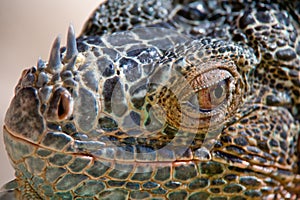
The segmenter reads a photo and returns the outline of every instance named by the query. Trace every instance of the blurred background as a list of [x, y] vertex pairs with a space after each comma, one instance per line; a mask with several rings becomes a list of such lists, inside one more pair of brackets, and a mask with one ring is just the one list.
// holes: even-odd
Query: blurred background
[[62, 37], [62, 44], [65, 45], [65, 40], [68, 27], [71, 22], [74, 25], [77, 35], [81, 32], [82, 27], [85, 21], [102, 0], [42, 0], [28, 0], [24, 1], [16, 0], [2, 0], [0, 3], [0, 128], [0, 186], [14, 178], [14, 171], [9, 163], [3, 142], [2, 129], [5, 113], [13, 96], [14, 87], [17, 83], [23, 69], [36, 65], [36, 61], [40, 57], [44, 60], [48, 59], [50, 48], [55, 37], [60, 34]]

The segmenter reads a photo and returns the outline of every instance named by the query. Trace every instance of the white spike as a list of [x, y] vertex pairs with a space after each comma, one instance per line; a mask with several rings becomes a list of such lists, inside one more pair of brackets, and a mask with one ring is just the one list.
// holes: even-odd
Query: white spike
[[49, 59], [47, 68], [46, 68], [49, 72], [54, 74], [55, 73], [60, 71], [63, 65], [62, 64], [60, 54], [60, 48], [61, 38], [59, 35], [55, 40], [53, 44], [52, 48], [50, 52], [50, 57]]
[[37, 69], [39, 70], [43, 70], [46, 66], [46, 64], [40, 57], [37, 62]]
[[65, 59], [68, 60], [69, 60], [73, 57], [78, 54], [77, 46], [76, 42], [76, 38], [74, 28], [72, 24], [71, 23], [68, 30], [67, 41], [67, 50]]

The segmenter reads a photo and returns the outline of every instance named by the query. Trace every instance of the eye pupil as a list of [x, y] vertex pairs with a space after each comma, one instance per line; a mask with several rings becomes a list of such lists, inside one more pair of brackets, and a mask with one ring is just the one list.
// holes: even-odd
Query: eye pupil
[[222, 86], [220, 85], [218, 85], [216, 89], [215, 87], [214, 93], [215, 97], [219, 99], [220, 98], [222, 97], [224, 90]]

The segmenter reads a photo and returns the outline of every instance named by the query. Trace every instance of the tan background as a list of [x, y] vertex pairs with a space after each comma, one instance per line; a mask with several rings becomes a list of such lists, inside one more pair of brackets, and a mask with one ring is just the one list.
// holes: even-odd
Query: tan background
[[[36, 64], [36, 60], [40, 57], [45, 60], [47, 60], [52, 42], [57, 35], [61, 33], [63, 40], [63, 44], [65, 44], [65, 38], [67, 29], [70, 22], [74, 25], [77, 35], [80, 31], [84, 22], [101, 1], [102, 0], [24, 0], [1, 0], [0, 3], [0, 126], [3, 127], [3, 121], [6, 110], [13, 95], [13, 91], [23, 69]], [[2, 133], [2, 127], [0, 130], [0, 188], [5, 183], [13, 179], [14, 175], [13, 170], [9, 163], [4, 147]]]

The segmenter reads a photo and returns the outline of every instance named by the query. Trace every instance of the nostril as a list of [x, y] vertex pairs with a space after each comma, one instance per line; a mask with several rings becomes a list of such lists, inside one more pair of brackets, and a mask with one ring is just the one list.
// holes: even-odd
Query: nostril
[[64, 106], [63, 100], [61, 98], [58, 105], [58, 117], [61, 118], [59, 119], [64, 118], [65, 113], [67, 112]]
[[53, 94], [49, 102], [49, 107], [47, 111], [47, 119], [51, 121], [59, 121], [64, 120], [71, 116], [73, 112], [73, 100], [71, 95], [67, 89], [63, 88], [58, 88]]
[[73, 106], [71, 96], [70, 98], [69, 93], [62, 93], [58, 104], [57, 110], [58, 118], [61, 120], [68, 118], [71, 114], [72, 112], [72, 108]]

